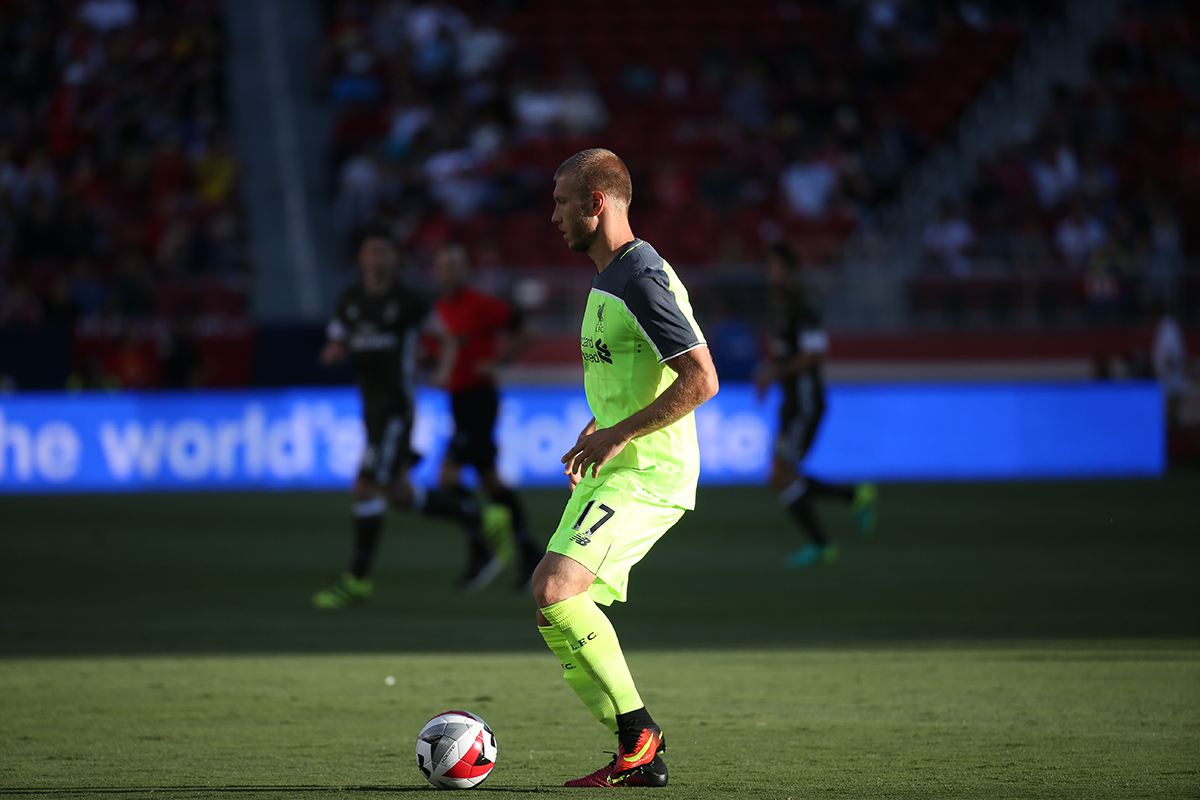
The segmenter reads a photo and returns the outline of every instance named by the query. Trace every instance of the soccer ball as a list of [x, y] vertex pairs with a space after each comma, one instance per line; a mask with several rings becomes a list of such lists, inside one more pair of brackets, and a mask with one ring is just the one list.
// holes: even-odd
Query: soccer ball
[[448, 711], [434, 717], [425, 724], [416, 743], [416, 759], [419, 770], [435, 787], [443, 789], [466, 789], [476, 787], [484, 781], [494, 766], [497, 754], [497, 744], [493, 732], [482, 718], [464, 711]]

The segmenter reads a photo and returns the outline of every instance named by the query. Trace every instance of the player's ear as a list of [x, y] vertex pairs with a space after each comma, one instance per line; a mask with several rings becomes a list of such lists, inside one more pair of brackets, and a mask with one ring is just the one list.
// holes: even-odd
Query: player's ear
[[603, 192], [596, 191], [592, 193], [592, 216], [596, 216], [602, 211], [606, 204], [606, 197]]

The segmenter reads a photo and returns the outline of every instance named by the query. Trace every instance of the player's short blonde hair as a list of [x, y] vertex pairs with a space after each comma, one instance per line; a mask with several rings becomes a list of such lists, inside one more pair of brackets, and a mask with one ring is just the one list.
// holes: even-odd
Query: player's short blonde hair
[[571, 176], [582, 197], [590, 196], [594, 192], [602, 192], [614, 209], [624, 213], [628, 211], [632, 200], [632, 182], [627, 168], [623, 161], [612, 151], [600, 147], [581, 151], [564, 161], [556, 171], [553, 178], [557, 181], [564, 176]]

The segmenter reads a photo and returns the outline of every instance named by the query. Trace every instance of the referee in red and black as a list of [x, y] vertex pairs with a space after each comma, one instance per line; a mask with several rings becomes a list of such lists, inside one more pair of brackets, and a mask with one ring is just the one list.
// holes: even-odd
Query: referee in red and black
[[442, 466], [441, 488], [466, 494], [461, 477], [461, 467], [468, 465], [475, 469], [482, 488], [495, 505], [508, 509], [516, 546], [517, 590], [528, 590], [531, 574], [544, 553], [531, 539], [526, 512], [519, 495], [502, 482], [495, 465], [497, 450], [493, 437], [499, 403], [496, 375], [499, 369], [520, 355], [531, 344], [532, 336], [520, 313], [509, 303], [469, 285], [470, 262], [464, 247], [452, 243], [435, 251], [433, 267], [440, 294], [434, 310], [434, 323], [442, 328], [443, 342], [448, 342], [440, 356], [442, 367], [437, 373], [445, 376], [456, 430]]

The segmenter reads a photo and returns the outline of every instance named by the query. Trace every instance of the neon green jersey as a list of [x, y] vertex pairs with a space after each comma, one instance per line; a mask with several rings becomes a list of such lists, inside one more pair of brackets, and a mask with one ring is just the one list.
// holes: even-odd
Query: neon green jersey
[[[636, 238], [593, 280], [581, 329], [581, 349], [585, 370], [584, 381], [587, 398], [598, 428], [609, 428], [647, 406], [673, 382], [677, 374], [663, 363], [706, 343], [692, 313], [687, 291], [670, 265], [651, 246]], [[692, 509], [699, 470], [699, 454], [694, 417], [692, 412], [669, 426], [631, 441], [615, 458], [600, 469], [597, 482], [618, 469], [636, 470], [639, 483], [650, 493], [680, 507]]]

